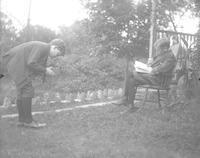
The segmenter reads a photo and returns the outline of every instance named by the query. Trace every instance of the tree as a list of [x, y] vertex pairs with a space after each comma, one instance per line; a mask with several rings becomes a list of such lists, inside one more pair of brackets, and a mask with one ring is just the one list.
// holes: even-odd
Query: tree
[[19, 43], [26, 42], [27, 40], [27, 31], [30, 31], [30, 40], [36, 40], [46, 42], [48, 42], [57, 36], [55, 32], [48, 28], [38, 25], [31, 25], [30, 24], [29, 29], [26, 27], [19, 32], [18, 39], [17, 39]]
[[195, 49], [196, 61], [197, 59], [196, 63], [198, 63], [197, 67], [199, 70], [200, 66], [200, 1], [196, 0], [194, 0], [195, 8], [196, 15], [199, 17], [199, 28], [197, 34], [196, 33], [197, 37], [196, 50]]
[[96, 41], [93, 35], [90, 30], [90, 23], [87, 18], [84, 20], [75, 22], [74, 24], [69, 27], [64, 26], [60, 27], [59, 36], [67, 42], [65, 43], [69, 43], [73, 53], [78, 54], [82, 54], [86, 55], [87, 54], [89, 55], [94, 46], [94, 42]]
[[[84, 6], [88, 10], [91, 29], [92, 33], [95, 35], [97, 43], [97, 51], [100, 51], [100, 53], [112, 53], [124, 55], [124, 52], [132, 51], [128, 55], [139, 56], [148, 56], [149, 38], [150, 19], [150, 15], [152, 8], [151, 0], [143, 0], [142, 3], [135, 4], [133, 0], [88, 0], [86, 1], [82, 1]], [[155, 13], [156, 19], [155, 21], [156, 29], [169, 29], [169, 25], [174, 19], [174, 15], [184, 15], [184, 12], [191, 8], [192, 6], [188, 0], [153, 0], [157, 3]]]
[[199, 29], [197, 33], [197, 48], [199, 53], [200, 51], [200, 1], [196, 0], [195, 1], [195, 9], [197, 10], [195, 10], [197, 14], [197, 15], [199, 18]]
[[12, 21], [6, 14], [2, 13], [0, 15], [1, 15], [0, 20], [1, 18], [1, 39], [0, 44], [1, 50], [0, 55], [3, 51], [4, 52], [8, 50], [13, 47], [16, 43], [16, 38], [17, 38], [16, 34], [17, 30], [14, 26]]
[[[89, 15], [90, 24], [91, 28], [91, 32], [95, 35], [97, 43], [96, 48], [101, 53], [111, 53], [119, 55], [123, 55], [128, 54], [128, 56], [148, 57], [149, 38], [150, 18], [150, 14], [152, 10], [152, 5], [150, 0], [144, 0], [143, 3], [135, 4], [133, 0], [97, 0], [95, 1], [89, 0], [83, 1], [83, 5], [87, 8]], [[185, 8], [185, 0], [180, 0], [180, 2], [175, 4], [165, 0], [160, 4], [158, 0], [154, 0], [157, 2], [155, 17], [156, 15], [156, 22], [155, 20], [156, 29], [165, 29], [169, 27], [169, 23], [171, 19], [166, 15], [172, 12], [178, 11], [184, 6]]]
[[[91, 32], [95, 35], [97, 43], [96, 48], [99, 53], [110, 53], [120, 55], [124, 55], [124, 53], [128, 53], [129, 56], [137, 53], [137, 51], [133, 52], [137, 45], [147, 45], [148, 36], [145, 31], [148, 27], [148, 19], [145, 18], [148, 16], [148, 11], [140, 12], [145, 9], [143, 4], [137, 8], [133, 1], [129, 0], [99, 0], [95, 2], [89, 1], [84, 5], [88, 10], [90, 17]], [[140, 53], [146, 51], [144, 46]], [[133, 50], [130, 53], [129, 50]]]

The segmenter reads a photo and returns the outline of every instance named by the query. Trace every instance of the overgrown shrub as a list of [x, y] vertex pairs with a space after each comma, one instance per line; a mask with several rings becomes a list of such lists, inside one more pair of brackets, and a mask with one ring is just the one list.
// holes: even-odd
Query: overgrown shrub
[[50, 61], [49, 65], [54, 65], [55, 67], [55, 71], [57, 72], [57, 76], [47, 78], [48, 82], [40, 88], [56, 91], [70, 92], [83, 91], [108, 88], [121, 87], [122, 81], [123, 83], [125, 65], [124, 60], [111, 55], [102, 56], [102, 57], [82, 55], [71, 55], [69, 56], [64, 57], [66, 58], [59, 59], [55, 61]]

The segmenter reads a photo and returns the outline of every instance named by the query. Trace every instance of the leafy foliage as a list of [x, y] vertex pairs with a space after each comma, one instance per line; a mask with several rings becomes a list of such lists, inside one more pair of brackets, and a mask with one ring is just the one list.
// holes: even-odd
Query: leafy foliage
[[[22, 29], [19, 33], [18, 39], [17, 39], [20, 43], [32, 40], [47, 42], [49, 42], [51, 40], [56, 37], [56, 33], [53, 31], [45, 27], [38, 25], [30, 25], [28, 29], [27, 25], [23, 30]], [[28, 35], [28, 31], [30, 31], [29, 33]], [[27, 37], [28, 36], [30, 37]]]
[[[129, 58], [131, 56], [141, 58], [148, 57], [149, 38], [150, 18], [150, 14], [152, 10], [152, 5], [150, 0], [144, 0], [140, 3], [136, 4], [133, 0], [84, 0], [82, 2], [89, 14], [89, 18], [84, 20], [78, 21], [69, 27], [62, 26], [58, 35], [53, 31], [47, 28], [38, 25], [34, 26], [26, 27], [18, 33], [14, 27], [11, 20], [4, 14], [2, 18], [3, 33], [1, 44], [2, 51], [5, 51], [17, 44], [27, 41], [27, 29], [31, 29], [31, 40], [37, 40], [47, 42], [56, 37], [60, 37], [65, 40], [65, 42], [70, 44], [72, 54], [63, 59], [56, 60], [49, 64], [56, 64], [56, 70], [59, 75], [54, 78], [49, 78], [50, 82], [46, 86], [49, 88], [54, 88], [55, 90], [74, 91], [81, 91], [91, 89], [120, 86], [124, 73], [123, 71], [125, 63], [121, 57], [125, 56]], [[158, 3], [156, 9], [156, 22], [157, 28], [162, 29], [167, 28], [170, 20], [169, 15], [175, 15], [177, 11], [181, 12], [191, 8], [193, 4], [189, 5], [188, 0], [179, 0], [179, 3], [174, 4], [167, 0], [157, 0]]]
[[63, 39], [68, 42], [71, 48], [72, 53], [75, 54], [85, 54], [90, 55], [90, 51], [91, 53], [94, 47], [94, 42], [95, 44], [96, 40], [93, 35], [90, 31], [90, 27], [89, 20], [85, 19], [85, 20], [75, 22], [72, 26], [68, 27], [63, 26], [61, 27], [60, 28], [59, 36]]
[[194, 68], [199, 70], [200, 68], [200, 1], [196, 0], [194, 0], [195, 7], [194, 11], [195, 9], [196, 14], [199, 18], [199, 29], [197, 33], [197, 42], [195, 47], [193, 51], [192, 49], [192, 53], [193, 55], [192, 54], [193, 59], [192, 57], [193, 61], [193, 66]]
[[67, 56], [66, 58], [58, 60], [53, 62], [55, 65], [58, 76], [57, 76], [51, 80], [54, 86], [54, 90], [59, 91], [71, 92], [78, 91], [82, 91], [98, 89], [102, 89], [110, 87], [119, 87], [121, 82], [123, 81], [123, 70], [124, 64], [123, 60], [119, 60], [118, 58], [114, 57], [111, 55], [106, 55], [100, 58], [98, 57], [89, 57], [86, 55], [81, 55], [73, 54], [75, 55]]
[[17, 35], [16, 34], [16, 30], [14, 26], [13, 25], [12, 21], [6, 14], [2, 13], [0, 14], [1, 16], [1, 33], [0, 37], [1, 35], [0, 48], [1, 48], [0, 55], [1, 53], [6, 51], [12, 47], [16, 44], [16, 39]]
[[[122, 55], [126, 54], [130, 56], [135, 56], [135, 53], [139, 55], [147, 51], [148, 41], [148, 36], [147, 31], [149, 27], [149, 9], [148, 5], [144, 4], [137, 7], [133, 1], [129, 0], [99, 0], [94, 2], [90, 1], [85, 2], [85, 6], [88, 10], [90, 17], [89, 16], [90, 22], [91, 32], [94, 34], [96, 39], [97, 39], [96, 48], [97, 53], [105, 54], [108, 53]], [[140, 50], [139, 52], [136, 50]]]
[[[131, 0], [97, 0], [95, 1], [91, 0], [83, 1], [83, 3], [88, 10], [89, 15], [91, 31], [95, 36], [97, 41], [96, 45], [97, 51], [102, 54], [103, 53], [107, 53], [116, 54], [122, 56], [126, 55], [130, 56], [143, 57], [148, 57], [149, 35], [150, 21], [152, 9], [152, 5], [150, 0], [145, 0], [137, 4]], [[173, 1], [159, 0], [156, 3], [156, 27], [161, 29], [168, 28], [170, 19], [169, 14], [178, 12], [182, 11], [183, 7], [189, 6], [187, 0], [179, 0], [177, 4]]]

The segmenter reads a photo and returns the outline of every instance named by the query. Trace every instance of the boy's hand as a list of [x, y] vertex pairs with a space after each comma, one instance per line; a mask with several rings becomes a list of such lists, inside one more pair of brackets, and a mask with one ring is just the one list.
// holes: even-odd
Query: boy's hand
[[159, 73], [156, 69], [152, 69], [151, 74], [154, 75], [158, 74]]
[[53, 70], [52, 71], [53, 67], [47, 67], [46, 70], [46, 74], [50, 75], [51, 76], [55, 76], [56, 75], [54, 71]]

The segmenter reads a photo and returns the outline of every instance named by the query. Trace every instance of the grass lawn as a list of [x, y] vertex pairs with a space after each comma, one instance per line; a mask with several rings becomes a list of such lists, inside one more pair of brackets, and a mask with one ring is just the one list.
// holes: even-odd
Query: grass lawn
[[38, 120], [47, 123], [48, 126], [42, 129], [36, 130], [34, 129], [20, 128], [16, 126], [17, 118], [1, 119], [0, 122], [0, 158], [200, 158], [200, 110], [199, 105], [191, 103], [190, 107], [183, 107], [179, 106], [173, 109], [164, 108], [161, 110], [157, 108], [157, 105], [146, 105], [134, 113], [121, 113], [127, 110], [127, 107], [122, 106], [108, 105], [100, 107], [92, 107], [57, 113], [39, 115], [33, 116]]

